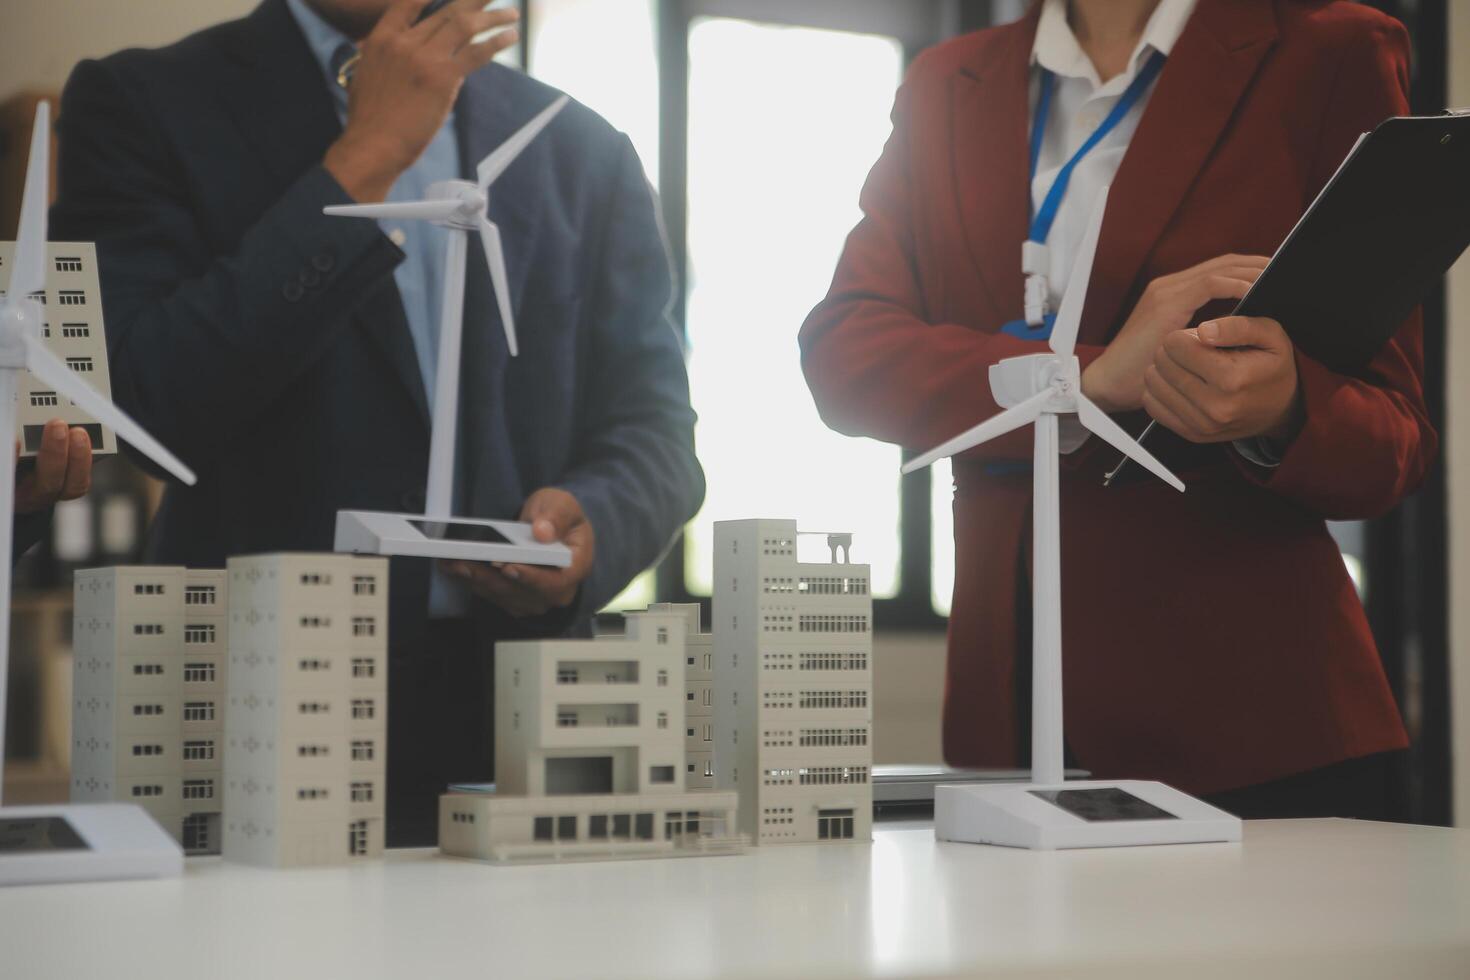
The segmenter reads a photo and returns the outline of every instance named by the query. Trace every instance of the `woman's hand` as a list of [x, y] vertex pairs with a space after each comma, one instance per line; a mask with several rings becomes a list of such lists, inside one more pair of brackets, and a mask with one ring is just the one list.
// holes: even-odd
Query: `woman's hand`
[[1293, 345], [1279, 322], [1265, 318], [1227, 317], [1166, 338], [1146, 374], [1143, 407], [1155, 420], [1184, 438], [1197, 443], [1218, 443], [1262, 436], [1282, 444], [1290, 442], [1301, 425], [1302, 413]]
[[1144, 377], [1166, 337], [1187, 327], [1201, 308], [1215, 300], [1241, 300], [1270, 261], [1266, 256], [1224, 255], [1181, 272], [1151, 281], [1119, 334], [1109, 344], [1106, 350], [1082, 374], [1083, 393], [1106, 412], [1113, 413], [1143, 408]]

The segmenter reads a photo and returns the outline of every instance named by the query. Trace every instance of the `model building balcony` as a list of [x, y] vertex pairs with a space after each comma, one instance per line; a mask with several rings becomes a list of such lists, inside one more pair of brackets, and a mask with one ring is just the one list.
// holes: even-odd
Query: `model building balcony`
[[564, 660], [557, 663], [555, 682], [558, 686], [575, 685], [581, 686], [604, 685], [637, 685], [641, 679], [638, 661], [586, 661]]
[[638, 704], [561, 704], [556, 707], [556, 727], [560, 729], [577, 728], [614, 728], [637, 727], [640, 722]]

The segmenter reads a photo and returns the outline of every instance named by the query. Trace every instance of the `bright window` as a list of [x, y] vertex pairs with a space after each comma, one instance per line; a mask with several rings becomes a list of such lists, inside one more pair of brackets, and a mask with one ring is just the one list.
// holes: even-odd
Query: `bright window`
[[655, 0], [529, 0], [529, 65], [532, 76], [573, 96], [630, 137], [654, 186], [658, 184], [660, 105], [655, 22]]
[[901, 45], [892, 38], [828, 30], [774, 26], [732, 19], [696, 19], [689, 34], [688, 324], [693, 402], [699, 414], [698, 443], [709, 486], [707, 501], [686, 535], [686, 581], [692, 594], [711, 592], [713, 521], [760, 516], [795, 518], [802, 529], [856, 532], [858, 560], [872, 564], [874, 596], [889, 597], [897, 590], [899, 546], [899, 451], [891, 446], [836, 435], [820, 421], [800, 370], [795, 336], [806, 315], [827, 291], [845, 237], [859, 218], [858, 193], [891, 130], [888, 111], [904, 65]]
[[951, 463], [946, 459], [935, 464], [931, 469], [932, 522], [931, 527], [931, 601], [936, 612], [943, 616], [950, 614], [955, 575], [955, 556], [953, 510], [953, 483]]
[[[532, 76], [567, 93], [603, 116], [613, 126], [629, 136], [654, 187], [659, 186], [660, 106], [654, 0], [529, 0], [529, 70]], [[607, 605], [609, 611], [640, 609], [655, 601], [655, 576], [651, 570], [636, 578], [621, 595]]]

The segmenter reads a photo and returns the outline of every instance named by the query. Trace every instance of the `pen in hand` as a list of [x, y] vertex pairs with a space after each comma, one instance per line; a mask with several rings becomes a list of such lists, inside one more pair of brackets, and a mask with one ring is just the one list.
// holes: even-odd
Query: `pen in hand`
[[[1269, 318], [1230, 316], [1166, 337], [1146, 374], [1144, 408], [1153, 418], [1138, 440], [1142, 442], [1160, 421], [1188, 441], [1201, 444], [1233, 442], [1258, 435], [1289, 442], [1299, 412], [1299, 393], [1293, 345], [1279, 323]], [[1126, 464], [1121, 461], [1105, 474], [1104, 485], [1111, 485]]]

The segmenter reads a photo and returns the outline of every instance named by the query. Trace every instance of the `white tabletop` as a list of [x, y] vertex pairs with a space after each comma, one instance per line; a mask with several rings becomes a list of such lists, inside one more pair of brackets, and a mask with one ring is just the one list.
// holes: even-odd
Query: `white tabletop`
[[344, 868], [276, 872], [195, 859], [181, 880], [0, 889], [0, 974], [7, 978], [170, 978], [585, 977], [611, 978], [710, 977], [1076, 976], [1139, 977], [1470, 977], [1470, 832], [1336, 821], [1248, 823], [1244, 844], [1040, 853], [936, 842], [928, 829], [880, 830], [872, 844], [760, 848], [742, 856], [497, 868], [413, 851]]

